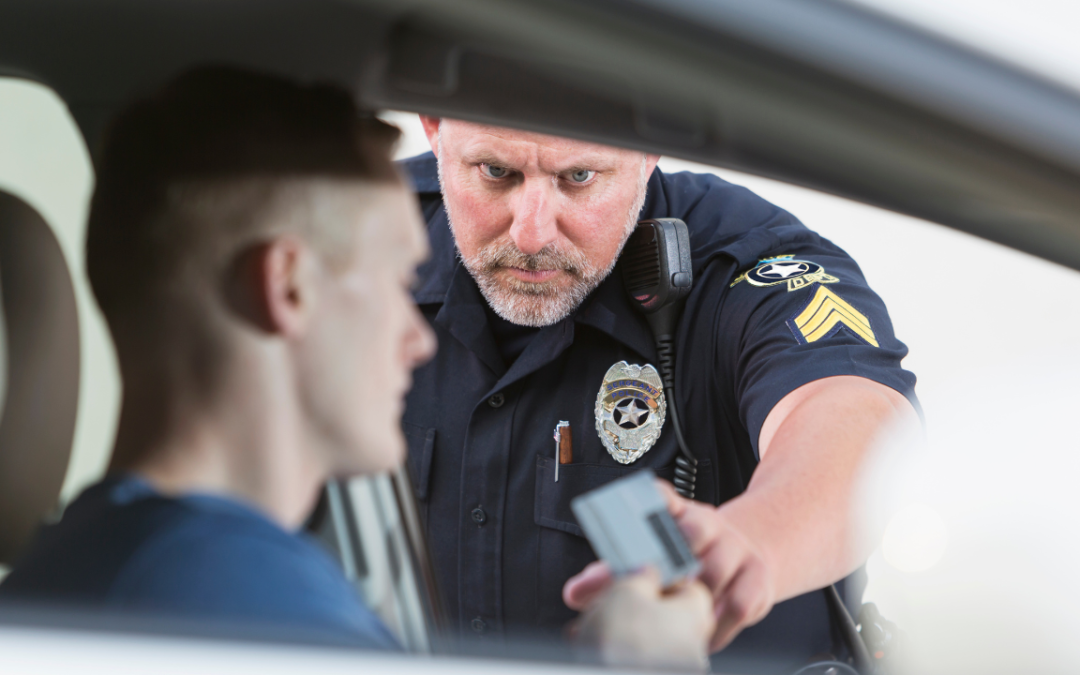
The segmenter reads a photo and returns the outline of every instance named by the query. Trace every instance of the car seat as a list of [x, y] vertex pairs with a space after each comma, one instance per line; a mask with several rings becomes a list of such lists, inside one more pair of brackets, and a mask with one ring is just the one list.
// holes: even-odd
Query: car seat
[[42, 215], [20, 199], [0, 189], [0, 563], [10, 564], [25, 546], [42, 518], [55, 508], [71, 454], [77, 411], [80, 365], [78, 316], [72, 280], [58, 242]]

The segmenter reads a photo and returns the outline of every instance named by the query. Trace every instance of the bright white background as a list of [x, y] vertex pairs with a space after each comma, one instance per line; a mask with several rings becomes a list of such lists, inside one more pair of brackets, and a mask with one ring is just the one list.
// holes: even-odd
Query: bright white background
[[[1078, 273], [936, 225], [769, 180], [722, 170], [718, 175], [748, 187], [791, 212], [851, 253], [861, 264], [871, 285], [886, 299], [898, 334], [912, 349], [905, 365], [917, 374], [930, 437], [944, 424], [955, 400], [990, 382], [1003, 381], [1029, 370], [1033, 361], [1041, 367], [1075, 369], [1073, 352], [1080, 324], [1075, 301], [1080, 290]], [[108, 337], [84, 281], [82, 247], [87, 198], [92, 188], [92, 175], [85, 148], [61, 102], [45, 89], [18, 81], [0, 80], [0, 187], [16, 193], [38, 208], [55, 228], [76, 280], [83, 334], [81, 399], [74, 454], [64, 492], [67, 498], [102, 471], [113, 435], [120, 390]], [[1080, 90], [1080, 41], [1073, 36], [1080, 19], [1080, 4], [1072, 0], [1026, 0], [1022, 3], [995, 0], [860, 0], [864, 3], [922, 25]], [[407, 131], [400, 156], [427, 150], [414, 115], [391, 115]], [[1004, 386], [1004, 395], [1024, 398], [1024, 410], [1040, 410], [1039, 397], [1051, 394], [1034, 388], [1022, 391]], [[665, 158], [660, 164], [664, 171], [712, 169]], [[1000, 422], [974, 414], [974, 424]], [[1012, 406], [997, 407], [997, 416], [1009, 416]], [[871, 569], [884, 563], [875, 557]]]

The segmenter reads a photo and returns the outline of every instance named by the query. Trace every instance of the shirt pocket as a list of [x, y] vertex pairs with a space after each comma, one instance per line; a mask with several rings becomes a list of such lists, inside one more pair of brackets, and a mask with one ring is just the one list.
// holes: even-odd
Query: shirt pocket
[[406, 440], [408, 452], [408, 466], [418, 500], [427, 501], [430, 476], [430, 471], [436, 436], [436, 429], [403, 422], [402, 427]]
[[[584, 533], [573, 514], [570, 504], [576, 497], [624, 476], [649, 467], [632, 465], [616, 467], [593, 464], [575, 463], [559, 465], [559, 482], [555, 481], [555, 459], [551, 457], [537, 456], [534, 514], [534, 520], [537, 525], [582, 537]], [[674, 465], [652, 470], [660, 477], [670, 481], [674, 476]]]

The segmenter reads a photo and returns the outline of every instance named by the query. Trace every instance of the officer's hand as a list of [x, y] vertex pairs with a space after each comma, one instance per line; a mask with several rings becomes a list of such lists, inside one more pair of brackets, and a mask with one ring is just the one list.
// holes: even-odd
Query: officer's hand
[[696, 581], [684, 583], [666, 592], [661, 590], [659, 573], [650, 568], [641, 573], [607, 584], [606, 589], [595, 595], [577, 625], [575, 633], [578, 641], [596, 647], [605, 663], [614, 666], [703, 670], [707, 665], [707, 643], [714, 630], [711, 598], [706, 586]]
[[775, 593], [766, 560], [745, 534], [736, 529], [724, 516], [723, 509], [684, 498], [678, 495], [670, 484], [660, 481], [670, 511], [703, 567], [699, 579], [711, 590], [716, 620], [715, 630], [710, 643], [710, 651], [717, 651], [728, 645], [743, 628], [756, 624], [768, 614], [775, 602]]

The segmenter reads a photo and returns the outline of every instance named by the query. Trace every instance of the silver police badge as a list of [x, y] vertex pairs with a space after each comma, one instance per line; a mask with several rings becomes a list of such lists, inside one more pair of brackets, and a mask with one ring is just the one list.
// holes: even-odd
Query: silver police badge
[[595, 411], [595, 424], [597, 432], [603, 444], [615, 460], [623, 464], [633, 463], [647, 452], [657, 441], [666, 418], [666, 402], [661, 379], [655, 367], [649, 364], [642, 366], [621, 361], [610, 367], [605, 376], [596, 400]]

